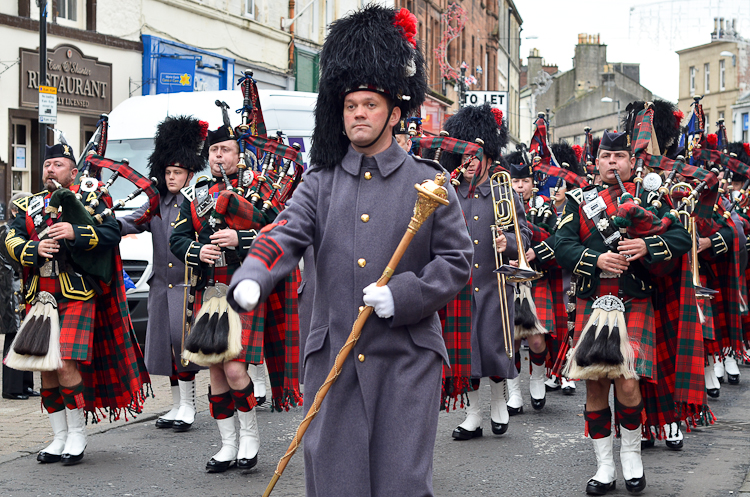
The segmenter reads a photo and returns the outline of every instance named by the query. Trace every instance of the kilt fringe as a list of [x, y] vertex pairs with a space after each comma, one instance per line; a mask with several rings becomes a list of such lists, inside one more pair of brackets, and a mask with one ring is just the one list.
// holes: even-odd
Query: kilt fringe
[[62, 362], [60, 350], [60, 323], [58, 311], [52, 303], [36, 302], [27, 314], [4, 361], [5, 365], [16, 370], [27, 371], [53, 371], [62, 367]]
[[518, 291], [514, 302], [515, 306], [514, 321], [515, 326], [514, 333], [514, 339], [519, 340], [533, 335], [550, 333], [542, 326], [538, 318], [536, 306], [532, 297], [531, 287], [523, 282], [518, 285]]
[[468, 377], [446, 377], [442, 386], [442, 400], [440, 410], [444, 410], [449, 413], [451, 409], [456, 410], [457, 406], [462, 410], [468, 403], [468, 399], [467, 395], [470, 390], [471, 382]]
[[196, 323], [185, 344], [185, 349], [183, 353], [183, 358], [200, 366], [208, 366], [225, 362], [237, 357], [242, 350], [242, 326], [239, 314], [229, 306], [226, 297], [212, 297], [206, 304], [202, 306], [199, 313], [196, 317]]
[[583, 330], [576, 346], [569, 352], [568, 363], [563, 373], [567, 377], [582, 379], [619, 378], [634, 379], [638, 378], [635, 369], [635, 352], [628, 336], [624, 313], [618, 310], [606, 311], [597, 307], [592, 313]]

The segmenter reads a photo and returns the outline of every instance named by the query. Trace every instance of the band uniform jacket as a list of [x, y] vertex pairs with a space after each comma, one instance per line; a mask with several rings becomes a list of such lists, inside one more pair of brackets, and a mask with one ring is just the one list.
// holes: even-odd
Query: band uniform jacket
[[[509, 315], [503, 317], [500, 305], [497, 274], [492, 271], [496, 269], [495, 248], [491, 227], [495, 223], [494, 210], [489, 179], [476, 187], [473, 196], [469, 198], [469, 182], [462, 182], [456, 189], [466, 221], [474, 250], [471, 285], [472, 289], [471, 318], [472, 322], [471, 347], [471, 374], [473, 378], [496, 376], [511, 379], [517, 377], [514, 361], [508, 358], [501, 324], [504, 317], [512, 336], [514, 327], [514, 299], [515, 285], [510, 283], [505, 285]], [[513, 192], [515, 209], [524, 248], [530, 247], [531, 231], [527, 224], [523, 206], [517, 194]], [[506, 265], [511, 260], [518, 260], [518, 251], [515, 230], [504, 231], [508, 246], [502, 254], [502, 260]]]
[[[432, 461], [440, 402], [442, 362], [448, 358], [437, 311], [465, 286], [469, 278], [472, 249], [456, 194], [447, 181], [449, 206], [439, 206], [414, 237], [388, 284], [395, 302], [394, 317], [382, 320], [374, 313], [365, 324], [360, 338], [305, 436], [304, 450], [307, 496], [398, 495], [432, 495]], [[431, 162], [409, 156], [393, 140], [389, 149], [367, 158], [350, 147], [340, 166], [310, 169], [295, 194], [293, 203], [256, 238], [242, 267], [235, 273], [229, 295], [230, 305], [237, 306], [231, 293], [239, 281], [250, 278], [260, 284], [262, 301], [270, 294], [276, 282], [293, 269], [308, 246], [315, 246], [315, 288], [310, 329], [304, 350], [305, 409], [309, 409], [315, 394], [333, 365], [335, 356], [349, 335], [363, 301], [362, 288], [378, 280], [407, 229], [418, 195], [413, 185], [434, 178], [439, 169]]]
[[150, 374], [168, 376], [172, 375], [172, 357], [179, 372], [188, 371], [198, 371], [200, 367], [192, 363], [184, 368], [181, 363], [182, 328], [185, 311], [184, 302], [184, 285], [185, 264], [170, 251], [169, 239], [180, 211], [184, 199], [181, 193], [174, 194], [168, 192], [160, 198], [159, 211], [161, 217], [153, 216], [150, 221], [138, 225], [134, 222], [141, 217], [149, 206], [147, 202], [134, 213], [118, 219], [123, 236], [148, 231], [152, 234], [153, 255], [152, 271], [149, 277], [148, 316], [145, 350], [145, 363]]

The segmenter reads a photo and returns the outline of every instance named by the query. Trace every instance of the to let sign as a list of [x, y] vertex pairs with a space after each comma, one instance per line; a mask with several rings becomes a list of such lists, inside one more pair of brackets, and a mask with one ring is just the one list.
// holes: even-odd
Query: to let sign
[[46, 81], [39, 81], [39, 55], [37, 50], [20, 48], [20, 89], [20, 107], [36, 108], [39, 103], [39, 86], [52, 87], [56, 89], [57, 106], [59, 111], [97, 116], [110, 111], [112, 104], [112, 64], [100, 62], [97, 58], [86, 56], [74, 45], [62, 44], [47, 51]]
[[39, 86], [39, 123], [56, 124], [57, 122], [57, 90], [55, 87], [45, 86]]
[[467, 105], [482, 105], [487, 102], [492, 107], [500, 109], [504, 115], [507, 115], [507, 107], [508, 91], [467, 91], [464, 104]]

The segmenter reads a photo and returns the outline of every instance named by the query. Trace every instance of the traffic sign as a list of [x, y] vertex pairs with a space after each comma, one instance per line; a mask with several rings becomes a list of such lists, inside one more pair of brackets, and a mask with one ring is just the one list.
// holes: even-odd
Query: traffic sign
[[39, 122], [47, 124], [57, 124], [57, 87], [43, 86], [39, 85]]

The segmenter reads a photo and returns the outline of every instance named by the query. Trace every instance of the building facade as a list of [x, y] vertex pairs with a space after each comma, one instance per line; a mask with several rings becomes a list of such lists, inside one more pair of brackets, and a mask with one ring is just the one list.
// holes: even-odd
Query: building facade
[[728, 140], [747, 141], [748, 111], [747, 101], [750, 90], [750, 43], [735, 30], [736, 22], [716, 17], [710, 43], [678, 51], [679, 59], [679, 94], [678, 107], [687, 115], [690, 111], [695, 95], [702, 96], [702, 104], [709, 132], [716, 132], [716, 122], [720, 119], [724, 119]]

